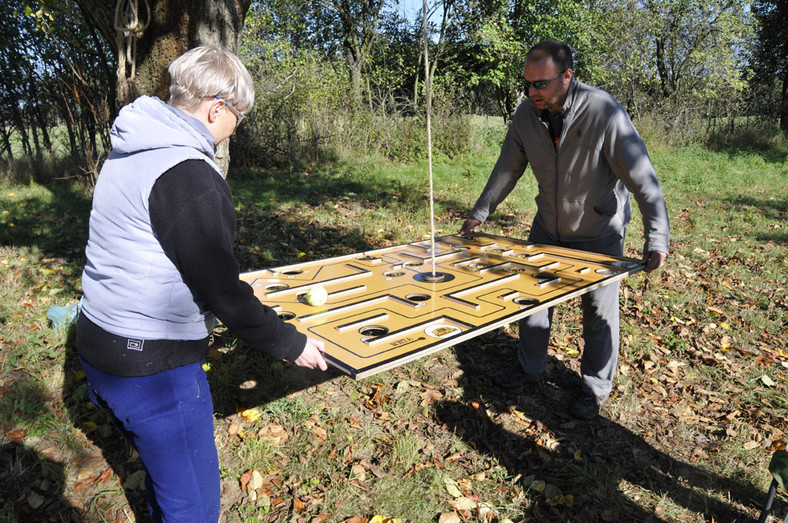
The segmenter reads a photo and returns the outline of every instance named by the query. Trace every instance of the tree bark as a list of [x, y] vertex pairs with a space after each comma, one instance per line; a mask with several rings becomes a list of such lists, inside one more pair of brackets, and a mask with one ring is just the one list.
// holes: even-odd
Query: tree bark
[[783, 76], [782, 95], [781, 100], [780, 123], [780, 128], [784, 131], [788, 132], [788, 69], [786, 69]]
[[[89, 21], [108, 42], [117, 56], [126, 52], [126, 69], [118, 73], [118, 106], [126, 105], [141, 95], [156, 96], [163, 100], [168, 100], [170, 79], [167, 68], [173, 60], [191, 48], [206, 44], [214, 44], [234, 52], [238, 50], [246, 15], [252, 0], [136, 0], [139, 23], [147, 25], [137, 39], [129, 40], [115, 30], [115, 9], [120, 0], [76, 0]], [[229, 144], [225, 140], [217, 150], [217, 163], [226, 172], [229, 162]], [[128, 80], [128, 87], [121, 84]]]
[[656, 47], [656, 65], [662, 94], [663, 98], [668, 98], [669, 94], [668, 81], [668, 74], [665, 62], [665, 52], [664, 41], [661, 37], [657, 37], [655, 41]]

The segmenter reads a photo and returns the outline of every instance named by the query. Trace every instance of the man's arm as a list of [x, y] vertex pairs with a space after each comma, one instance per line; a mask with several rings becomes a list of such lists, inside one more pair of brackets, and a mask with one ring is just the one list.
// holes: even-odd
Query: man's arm
[[[644, 260], [656, 268], [660, 266], [669, 252], [670, 227], [665, 199], [654, 168], [645, 146], [626, 112], [620, 107], [611, 118], [606, 133], [604, 153], [615, 175], [622, 180], [637, 202], [642, 215], [645, 239], [644, 250]], [[656, 253], [662, 254], [659, 260], [647, 261]]]
[[523, 174], [528, 163], [527, 156], [518, 136], [517, 130], [518, 122], [523, 116], [518, 110], [510, 126], [501, 148], [501, 152], [483, 191], [474, 206], [469, 217], [460, 229], [460, 234], [468, 234], [477, 230], [480, 224], [484, 222], [495, 210], [498, 206], [511, 192]]

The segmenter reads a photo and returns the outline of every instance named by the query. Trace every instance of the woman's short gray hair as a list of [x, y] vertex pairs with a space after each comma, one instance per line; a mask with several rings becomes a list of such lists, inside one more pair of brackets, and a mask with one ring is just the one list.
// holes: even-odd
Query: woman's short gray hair
[[173, 61], [168, 68], [171, 79], [169, 104], [188, 111], [194, 110], [202, 100], [218, 95], [241, 112], [248, 112], [254, 104], [254, 84], [251, 76], [239, 58], [231, 52], [214, 45], [204, 45], [192, 49]]

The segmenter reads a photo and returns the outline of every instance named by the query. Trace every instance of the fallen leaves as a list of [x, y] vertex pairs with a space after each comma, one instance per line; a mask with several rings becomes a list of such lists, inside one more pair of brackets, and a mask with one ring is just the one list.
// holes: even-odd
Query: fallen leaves
[[402, 518], [391, 517], [380, 515], [374, 515], [369, 521], [369, 523], [402, 523]]
[[11, 442], [18, 443], [23, 443], [28, 432], [26, 428], [19, 428], [9, 431], [5, 437]]
[[443, 481], [444, 481], [444, 485], [447, 492], [450, 496], [457, 498], [463, 495], [456, 481], [449, 477], [445, 477]]
[[440, 523], [461, 523], [462, 521], [460, 515], [455, 512], [444, 513], [440, 514], [438, 521]]
[[421, 406], [428, 406], [444, 397], [443, 394], [435, 388], [428, 388], [428, 389], [418, 394], [422, 399]]
[[242, 420], [248, 423], [253, 423], [259, 420], [262, 416], [262, 412], [258, 409], [253, 408], [251, 409], [245, 409], [238, 413]]
[[289, 435], [283, 426], [276, 423], [268, 423], [258, 431], [257, 435], [261, 439], [275, 445], [280, 445], [288, 441]]
[[[80, 491], [87, 488], [103, 483], [107, 482], [113, 474], [112, 469], [108, 468], [96, 475], [88, 477], [81, 481], [76, 482], [73, 487], [74, 491]], [[80, 477], [86, 473], [83, 471], [77, 476]]]

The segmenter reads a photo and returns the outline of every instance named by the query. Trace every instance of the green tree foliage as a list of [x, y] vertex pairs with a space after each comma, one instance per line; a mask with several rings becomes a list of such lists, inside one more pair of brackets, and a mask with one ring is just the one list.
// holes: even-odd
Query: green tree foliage
[[[758, 0], [753, 5], [753, 11], [760, 24], [757, 36], [757, 46], [755, 50], [755, 66], [756, 74], [755, 81], [756, 85], [765, 85], [772, 88], [766, 90], [766, 104], [772, 104], [779, 109], [780, 126], [783, 131], [788, 131], [788, 0]], [[776, 99], [770, 94], [775, 91], [779, 93]]]
[[[78, 158], [90, 165], [108, 145], [108, 123], [114, 110], [111, 52], [85, 22], [77, 6], [72, 1], [54, 2], [32, 2], [21, 0], [9, 0], [0, 12], [0, 19], [5, 29], [0, 37], [0, 48], [3, 58], [0, 62], [0, 80], [3, 111], [2, 133], [3, 145], [1, 157], [11, 159], [13, 154], [11, 134], [16, 136], [22, 152], [40, 163], [54, 154]], [[55, 143], [60, 147], [64, 140], [53, 137], [53, 133], [65, 135], [68, 151], [52, 151]]]
[[362, 83], [362, 69], [368, 59], [371, 49], [374, 44], [377, 33], [379, 19], [385, 0], [318, 0], [324, 5], [335, 15], [339, 22], [339, 32], [341, 36], [343, 53], [346, 65], [351, 81], [352, 92], [356, 101], [360, 99]]
[[598, 8], [597, 24], [599, 37], [590, 57], [595, 84], [610, 90], [633, 114], [642, 115], [656, 112], [662, 115], [660, 119], [673, 136], [698, 133], [698, 127], [713, 125], [721, 115], [726, 117], [744, 113], [749, 109], [740, 103], [746, 85], [742, 77], [754, 28], [746, 0], [652, 0], [645, 2], [638, 0], [614, 0]]
[[[488, 111], [494, 106], [506, 119], [510, 118], [524, 94], [522, 88], [522, 73], [525, 54], [530, 47], [544, 39], [554, 39], [564, 41], [575, 49], [585, 50], [593, 40], [593, 13], [583, 0], [457, 0], [455, 7], [455, 13], [448, 31], [448, 38], [452, 52], [446, 60], [451, 63], [454, 76], [475, 92], [474, 105]], [[577, 66], [582, 71], [585, 67], [584, 53], [578, 54]]]
[[[511, 115], [522, 100], [522, 68], [527, 49], [547, 38], [565, 41], [575, 52], [575, 76], [580, 80], [609, 90], [637, 118], [652, 116], [667, 137], [691, 139], [723, 122], [731, 126], [740, 115], [781, 113], [784, 128], [788, 119], [788, 69], [785, 0], [743, 0], [430, 0], [428, 11], [434, 145], [449, 155], [468, 145], [463, 115], [473, 113]], [[166, 69], [172, 54], [209, 40], [239, 51], [256, 79], [259, 94], [250, 125], [234, 139], [236, 160], [265, 165], [292, 165], [317, 162], [343, 151], [380, 153], [394, 159], [409, 160], [424, 155], [424, 46], [421, 9], [405, 14], [398, 0], [228, 0], [190, 3], [188, 23], [177, 24], [187, 5], [171, 0], [156, 3], [150, 27], [138, 41], [137, 86], [145, 86], [144, 93], [166, 96]], [[48, 150], [54, 121], [66, 130], [72, 154], [96, 160], [96, 152], [106, 147], [108, 124], [116, 113], [117, 41], [110, 21], [114, 0], [8, 0], [9, 9], [0, 12], [6, 30], [0, 37], [3, 111], [0, 153], [7, 158], [17, 142], [16, 154], [39, 155]]]
[[[355, 94], [352, 76], [348, 74], [340, 33], [332, 40], [329, 34], [312, 33], [308, 28], [319, 24], [318, 18], [331, 14], [321, 9], [291, 9], [292, 5], [274, 0], [253, 5], [248, 14], [240, 53], [257, 83], [257, 97], [252, 116], [235, 138], [233, 156], [236, 160], [255, 165], [308, 167], [326, 159], [345, 154], [377, 154], [398, 160], [408, 161], [426, 156], [426, 136], [423, 115], [409, 98], [410, 86], [423, 72], [418, 69], [420, 32], [393, 9], [382, 12], [380, 25], [386, 32], [379, 31], [370, 50], [369, 58], [362, 69], [361, 96]], [[467, 150], [470, 137], [467, 116], [451, 110], [458, 105], [453, 83], [447, 83], [445, 89], [436, 89], [433, 130], [437, 149], [448, 155]]]
[[419, 79], [423, 77], [422, 47], [419, 45], [421, 32], [418, 21], [410, 22], [395, 10], [385, 10], [381, 16], [378, 35], [375, 44], [371, 49], [369, 62], [365, 68], [365, 74], [367, 82], [368, 96], [372, 101], [372, 106], [379, 107], [384, 113], [393, 110], [407, 111], [416, 97], [413, 91]]
[[290, 3], [273, 1], [253, 5], [247, 16], [240, 55], [256, 82], [256, 103], [249, 124], [242, 129], [234, 144], [234, 155], [238, 161], [268, 166], [320, 161], [330, 138], [343, 130], [338, 124], [345, 120], [345, 95], [349, 86], [349, 79], [344, 73], [336, 56], [326, 52], [331, 46], [331, 41], [307, 29], [316, 19], [304, 15], [305, 11], [292, 13]]

